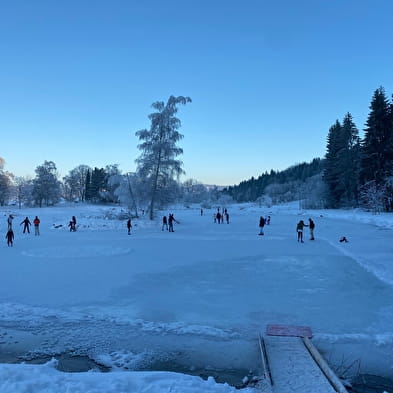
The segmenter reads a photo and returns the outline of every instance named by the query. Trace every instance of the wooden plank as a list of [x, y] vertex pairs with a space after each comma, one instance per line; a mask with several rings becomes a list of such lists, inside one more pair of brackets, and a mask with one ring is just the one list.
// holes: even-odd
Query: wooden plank
[[273, 383], [273, 393], [335, 393], [334, 389], [325, 376], [305, 346], [302, 339], [298, 337], [272, 336], [266, 336], [265, 341]]
[[346, 389], [342, 383], [329, 366], [323, 358], [317, 349], [310, 340], [304, 336], [303, 341], [306, 347], [325, 375], [328, 379], [331, 384], [338, 393], [348, 393]]
[[310, 327], [304, 326], [285, 325], [273, 324], [268, 324], [266, 328], [266, 334], [270, 336], [286, 336], [301, 337], [305, 337], [312, 338], [312, 332]]
[[273, 382], [271, 374], [269, 362], [267, 353], [266, 348], [263, 337], [259, 334], [259, 346], [261, 355], [263, 370], [264, 368], [264, 378], [271, 384], [269, 385], [273, 385]]

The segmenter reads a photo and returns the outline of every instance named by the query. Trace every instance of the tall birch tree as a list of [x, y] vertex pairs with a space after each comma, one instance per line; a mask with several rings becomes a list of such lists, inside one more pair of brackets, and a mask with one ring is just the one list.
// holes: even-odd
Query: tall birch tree
[[136, 135], [141, 142], [138, 147], [142, 154], [136, 159], [138, 176], [144, 180], [147, 190], [149, 190], [149, 211], [150, 219], [154, 219], [154, 213], [157, 203], [164, 199], [168, 201], [167, 197], [173, 184], [174, 179], [179, 177], [184, 172], [182, 168], [182, 161], [177, 158], [184, 152], [177, 144], [184, 136], [178, 131], [181, 126], [181, 121], [175, 116], [178, 110], [178, 105], [184, 105], [192, 100], [188, 97], [178, 96], [179, 97], [170, 96], [166, 104], [160, 100], [151, 105], [157, 111], [152, 113], [148, 117], [151, 122], [150, 129], [143, 129], [136, 132]]

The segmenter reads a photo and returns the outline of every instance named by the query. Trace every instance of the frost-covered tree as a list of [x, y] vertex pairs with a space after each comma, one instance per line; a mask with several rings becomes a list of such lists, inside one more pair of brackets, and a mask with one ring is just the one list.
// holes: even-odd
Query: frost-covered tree
[[174, 179], [179, 177], [184, 172], [182, 169], [182, 163], [177, 157], [183, 153], [183, 150], [176, 145], [184, 136], [178, 131], [181, 126], [180, 120], [175, 116], [178, 110], [178, 104], [184, 105], [192, 100], [188, 97], [178, 96], [179, 97], [170, 96], [166, 104], [160, 101], [153, 103], [152, 106], [156, 111], [148, 116], [151, 122], [150, 130], [144, 129], [135, 132], [141, 142], [138, 147], [142, 154], [136, 160], [138, 177], [144, 180], [145, 186], [148, 191], [149, 197], [149, 209], [150, 219], [153, 219], [155, 209], [157, 204], [168, 202], [173, 195]]
[[11, 185], [12, 185], [10, 176], [5, 172], [1, 171], [0, 172], [0, 206], [3, 206], [8, 203], [11, 193]]
[[68, 175], [63, 178], [64, 183], [67, 187], [69, 196], [70, 199], [77, 198], [81, 201], [85, 201], [86, 197], [86, 183], [87, 173], [92, 169], [87, 165], [79, 165], [79, 166], [71, 170]]
[[138, 209], [144, 198], [142, 185], [141, 181], [135, 173], [128, 173], [124, 175], [115, 175], [111, 176], [108, 182], [111, 185], [116, 185], [115, 194], [116, 196], [121, 203], [127, 206], [130, 212], [136, 217], [138, 216]]
[[112, 203], [118, 202], [118, 198], [115, 192], [119, 185], [115, 180], [122, 174], [118, 167], [118, 164], [112, 164], [105, 167], [105, 176], [103, 189], [101, 190], [100, 195], [102, 201]]
[[379, 185], [375, 180], [371, 180], [360, 187], [360, 198], [362, 205], [375, 213], [375, 214], [380, 212], [384, 210], [386, 195], [386, 185], [384, 184]]
[[184, 182], [181, 185], [183, 200], [186, 203], [199, 203], [205, 201], [209, 197], [209, 193], [207, 187], [197, 181], [193, 179], [189, 179]]
[[43, 203], [48, 206], [57, 202], [60, 198], [61, 191], [60, 182], [58, 179], [57, 169], [55, 163], [52, 161], [44, 161], [44, 163], [35, 169], [36, 176], [33, 181], [33, 197], [36, 204], [40, 207], [42, 207]]
[[0, 205], [3, 206], [8, 203], [11, 194], [12, 188], [12, 179], [13, 175], [11, 173], [4, 171], [5, 160], [1, 157], [0, 158]]
[[27, 206], [31, 206], [33, 203], [33, 187], [34, 187], [32, 179], [24, 177], [16, 177], [14, 181], [14, 186], [15, 190], [14, 193], [20, 209], [23, 205]]

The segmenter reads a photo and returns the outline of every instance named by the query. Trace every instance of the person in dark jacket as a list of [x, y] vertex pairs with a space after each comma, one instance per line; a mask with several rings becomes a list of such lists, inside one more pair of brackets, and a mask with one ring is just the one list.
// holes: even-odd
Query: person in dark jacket
[[260, 230], [259, 235], [264, 235], [264, 233], [263, 229], [265, 225], [265, 221], [264, 217], [260, 216], [259, 222], [259, 226]]
[[7, 243], [8, 247], [12, 247], [13, 246], [14, 234], [12, 230], [13, 229], [9, 229], [6, 234]]
[[129, 235], [131, 235], [131, 231], [132, 225], [130, 217], [127, 221], [128, 236]]
[[12, 216], [11, 213], [7, 219], [8, 230], [12, 230], [12, 227], [13, 217], [14, 219], [13, 215]]
[[303, 238], [303, 230], [305, 226], [309, 226], [305, 224], [303, 220], [300, 220], [297, 225], [296, 227], [297, 237], [298, 242], [304, 243]]
[[167, 231], [168, 229], [168, 224], [167, 217], [165, 216], [163, 216], [162, 223], [162, 232], [164, 229], [164, 227]]
[[313, 220], [310, 218], [309, 217], [309, 222], [310, 236], [310, 240], [315, 240], [314, 235], [315, 224]]
[[178, 223], [174, 217], [173, 213], [171, 214], [169, 214], [168, 222], [169, 226], [169, 232], [174, 232], [173, 223], [174, 222]]
[[27, 232], [26, 231], [26, 229], [29, 234], [30, 232], [30, 228], [31, 222], [30, 222], [28, 217], [26, 217], [20, 224], [20, 225], [24, 224], [23, 233]]

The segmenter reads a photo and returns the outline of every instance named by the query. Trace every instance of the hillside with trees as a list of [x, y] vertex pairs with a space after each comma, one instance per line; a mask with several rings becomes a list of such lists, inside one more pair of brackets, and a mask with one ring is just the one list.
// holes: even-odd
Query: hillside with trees
[[291, 201], [295, 200], [308, 199], [311, 205], [311, 199], [315, 200], [313, 204], [321, 206], [322, 191], [320, 190], [322, 181], [322, 173], [324, 166], [324, 161], [319, 158], [315, 158], [309, 163], [303, 163], [292, 166], [286, 170], [265, 172], [257, 178], [252, 177], [251, 179], [242, 182], [238, 185], [225, 188], [222, 192], [231, 196], [237, 202], [259, 201], [268, 204], [273, 204]]

